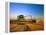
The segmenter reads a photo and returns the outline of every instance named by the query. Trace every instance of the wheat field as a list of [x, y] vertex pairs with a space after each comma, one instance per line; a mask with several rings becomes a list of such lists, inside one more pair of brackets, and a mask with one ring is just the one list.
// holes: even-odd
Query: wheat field
[[10, 23], [10, 32], [15, 32], [19, 31], [17, 32], [24, 31], [35, 31], [40, 30], [44, 30], [44, 20], [43, 19], [41, 20], [42, 19], [37, 19], [36, 22], [32, 23], [34, 22], [30, 22], [26, 20], [22, 21], [18, 21], [18, 22], [14, 20], [11, 21], [10, 19], [11, 22]]

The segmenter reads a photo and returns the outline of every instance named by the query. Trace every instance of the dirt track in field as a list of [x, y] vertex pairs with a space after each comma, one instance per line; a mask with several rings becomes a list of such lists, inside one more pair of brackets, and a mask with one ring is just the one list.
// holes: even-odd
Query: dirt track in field
[[40, 30], [44, 30], [44, 25], [43, 21], [35, 22], [37, 23], [33, 23], [26, 21], [28, 22], [19, 22], [17, 23], [14, 21], [10, 23], [10, 32], [22, 31], [33, 31]]

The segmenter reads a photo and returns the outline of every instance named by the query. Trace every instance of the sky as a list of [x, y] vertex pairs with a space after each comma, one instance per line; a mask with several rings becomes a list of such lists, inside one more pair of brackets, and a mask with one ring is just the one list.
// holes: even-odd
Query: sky
[[33, 4], [21, 3], [10, 3], [10, 16], [16, 16], [20, 15], [29, 16], [30, 15], [37, 18], [42, 17], [44, 17], [44, 5], [42, 4]]

